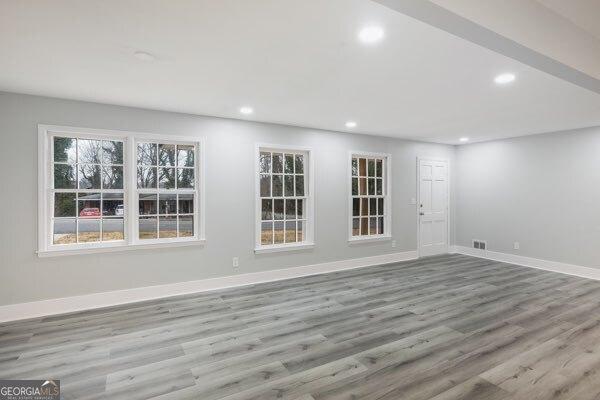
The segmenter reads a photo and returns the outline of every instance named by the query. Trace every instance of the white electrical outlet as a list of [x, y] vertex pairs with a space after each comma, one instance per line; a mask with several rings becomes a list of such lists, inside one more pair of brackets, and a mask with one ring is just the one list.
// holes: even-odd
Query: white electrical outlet
[[239, 258], [237, 257], [233, 257], [232, 262], [233, 268], [238, 268], [239, 266]]
[[395, 248], [396, 246], [396, 240], [393, 240], [391, 243], [392, 248]]
[[519, 250], [520, 248], [520, 243], [518, 242], [514, 242], [514, 250]]

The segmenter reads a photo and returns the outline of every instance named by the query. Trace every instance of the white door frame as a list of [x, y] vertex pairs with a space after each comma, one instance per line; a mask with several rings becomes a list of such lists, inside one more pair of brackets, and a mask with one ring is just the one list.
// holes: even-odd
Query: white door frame
[[446, 162], [447, 166], [447, 208], [447, 246], [449, 252], [451, 247], [450, 242], [450, 237], [451, 215], [450, 208], [451, 186], [451, 167], [450, 160], [446, 158], [418, 156], [416, 162], [416, 184], [417, 200], [416, 209], [417, 241], [417, 255], [419, 259], [421, 256], [421, 236], [420, 209], [419, 204], [421, 204], [420, 193], [420, 163], [422, 160], [431, 161], [439, 161]]

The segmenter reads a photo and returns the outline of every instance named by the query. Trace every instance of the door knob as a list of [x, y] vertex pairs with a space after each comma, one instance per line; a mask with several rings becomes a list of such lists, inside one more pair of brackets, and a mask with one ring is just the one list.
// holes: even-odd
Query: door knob
[[422, 212], [418, 213], [422, 216], [426, 214]]

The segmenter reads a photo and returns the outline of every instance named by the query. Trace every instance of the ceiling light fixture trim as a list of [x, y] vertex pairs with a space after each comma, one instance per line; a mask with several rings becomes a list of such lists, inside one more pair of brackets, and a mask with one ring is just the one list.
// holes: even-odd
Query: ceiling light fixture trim
[[370, 25], [361, 29], [358, 34], [358, 37], [361, 42], [365, 44], [372, 44], [376, 43], [380, 41], [385, 37], [385, 33], [382, 27], [375, 25]]
[[500, 85], [504, 85], [512, 82], [515, 81], [516, 77], [514, 74], [510, 73], [502, 73], [504, 74], [497, 75], [494, 80], [496, 84]]
[[240, 113], [246, 115], [250, 115], [254, 113], [254, 111], [252, 107], [246, 106], [242, 106], [240, 109]]

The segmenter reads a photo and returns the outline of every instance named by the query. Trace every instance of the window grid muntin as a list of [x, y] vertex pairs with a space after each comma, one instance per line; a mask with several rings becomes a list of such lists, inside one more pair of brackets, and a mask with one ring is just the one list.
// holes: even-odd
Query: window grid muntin
[[[50, 161], [52, 166], [51, 171], [51, 188], [54, 190], [67, 190], [71, 189], [80, 190], [90, 190], [94, 191], [103, 190], [111, 190], [124, 191], [125, 171], [125, 140], [117, 138], [100, 138], [87, 135], [67, 135], [58, 134], [50, 136], [51, 144], [51, 148]], [[76, 162], [72, 163], [61, 161], [55, 161], [55, 139], [72, 139], [76, 141], [75, 152]], [[79, 188], [80, 181], [79, 176], [80, 166], [100, 166], [100, 187], [88, 189], [86, 188]], [[79, 140], [94, 141], [100, 142], [99, 153], [99, 163], [79, 162]], [[75, 175], [74, 180], [75, 188], [55, 188], [55, 165], [62, 165], [73, 166]], [[103, 167], [120, 167], [122, 171], [121, 177], [122, 181], [122, 188], [104, 188]], [[103, 154], [104, 152], [104, 142], [116, 142], [121, 143], [121, 154], [122, 163], [105, 163]]]
[[[166, 191], [158, 192], [140, 192], [138, 195], [138, 203], [141, 202], [140, 196], [144, 194], [156, 195], [156, 213], [141, 214], [138, 210], [138, 219], [156, 219], [156, 237], [152, 238], [140, 238], [141, 230], [138, 234], [138, 238], [143, 241], [152, 240], [163, 239], [184, 238], [196, 236], [195, 228], [196, 218], [195, 209], [196, 211], [196, 194], [192, 192], [164, 192]], [[175, 227], [176, 237], [160, 237], [160, 224], [161, 218], [165, 218], [167, 217], [174, 217], [176, 223]], [[175, 195], [176, 208], [175, 213], [161, 213], [160, 210], [161, 194]], [[180, 235], [180, 217], [192, 217], [192, 235]], [[191, 195], [193, 203], [192, 212], [180, 212], [180, 195]]]
[[[258, 173], [259, 185], [258, 191], [259, 201], [259, 231], [260, 235], [259, 246], [274, 246], [297, 243], [304, 243], [307, 241], [308, 221], [307, 209], [308, 205], [308, 195], [307, 168], [308, 153], [304, 151], [290, 150], [266, 149], [260, 148], [258, 161], [259, 165]], [[274, 181], [273, 176], [281, 176], [282, 180], [282, 186], [281, 195], [274, 196]], [[271, 219], [263, 219], [263, 201], [271, 200]], [[295, 240], [291, 241], [287, 241], [287, 228], [288, 222], [295, 223]], [[294, 180], [292, 186], [294, 195], [286, 195], [286, 187], [285, 189], [286, 176], [293, 176]], [[275, 200], [283, 200], [283, 206], [282, 219], [276, 219], [275, 206]], [[288, 200], [293, 200], [295, 204], [295, 218], [288, 218], [287, 213]], [[271, 239], [270, 243], [265, 243], [263, 239], [264, 226], [271, 224]], [[283, 241], [276, 243], [275, 226], [281, 223], [283, 227], [282, 231]], [[281, 170], [274, 171], [274, 155], [282, 155], [282, 166]], [[269, 190], [268, 195], [263, 196], [262, 190], [263, 181], [263, 177], [269, 177]], [[297, 181], [298, 176], [302, 177], [302, 187], [303, 195], [297, 195], [298, 188]], [[268, 171], [263, 168], [262, 161], [265, 155], [268, 155], [269, 159]], [[293, 157], [291, 172], [287, 168], [286, 160], [288, 156]], [[302, 172], [298, 172], [298, 166], [297, 157], [301, 157]], [[298, 200], [302, 201], [302, 217], [298, 212]], [[302, 224], [302, 240], [298, 240], [300, 236], [298, 227]]]
[[[175, 142], [142, 140], [136, 141], [135, 149], [136, 171], [136, 189], [141, 190], [145, 189], [152, 190], [156, 189], [163, 190], [195, 190], [198, 183], [197, 180], [197, 147], [195, 144]], [[151, 144], [156, 148], [155, 159], [155, 164], [140, 164], [139, 153], [140, 144]], [[155, 169], [156, 187], [139, 187], [139, 174], [140, 168], [151, 169]], [[159, 149], [161, 145], [166, 146], [175, 146], [175, 160], [173, 165], [161, 165], [160, 160], [160, 153]], [[179, 146], [184, 147], [192, 147], [193, 160], [194, 164], [193, 166], [179, 166]], [[174, 187], [170, 188], [160, 188], [160, 175], [159, 173], [161, 169], [172, 170], [174, 171]], [[189, 188], [190, 187], [179, 188], [178, 175], [179, 170], [183, 171], [187, 170], [193, 172], [193, 177], [192, 181], [195, 187]]]
[[[350, 178], [351, 182], [350, 223], [350, 234], [352, 238], [385, 236], [389, 230], [387, 218], [387, 208], [389, 207], [387, 197], [387, 178], [386, 174], [387, 162], [387, 157], [383, 156], [377, 156], [354, 154], [351, 157], [351, 174]], [[355, 217], [354, 208], [356, 199], [360, 202], [358, 209], [359, 215]], [[374, 194], [370, 194], [369, 185], [370, 178], [374, 183]], [[375, 208], [375, 213], [371, 212], [370, 202], [373, 198], [376, 203]], [[371, 232], [371, 225], [373, 219], [375, 223], [374, 233]], [[373, 174], [371, 174], [370, 162], [373, 162], [374, 167]], [[366, 232], [363, 234], [363, 221], [366, 221]], [[363, 204], [366, 203], [366, 213], [363, 215]], [[358, 233], [356, 233], [355, 228], [356, 223], [358, 226]], [[363, 184], [365, 188], [364, 195], [362, 190]], [[364, 170], [361, 168], [364, 159]], [[380, 186], [382, 191], [377, 191]], [[382, 207], [380, 202], [383, 202]]]
[[[68, 246], [78, 244], [86, 244], [123, 242], [127, 240], [126, 225], [125, 221], [127, 214], [125, 194], [125, 140], [121, 138], [108, 137], [83, 134], [49, 134], [50, 143], [49, 160], [51, 165], [50, 172], [50, 187], [48, 191], [50, 198], [50, 231], [48, 237], [50, 246]], [[100, 166], [100, 187], [89, 189], [79, 188], [79, 165]], [[97, 218], [91, 217], [80, 217], [79, 198], [80, 193], [100, 194], [99, 207], [100, 214]], [[55, 217], [56, 207], [56, 195], [62, 193], [75, 193], [75, 216]], [[75, 141], [75, 162], [61, 161], [55, 161], [55, 149], [56, 139], [71, 139]], [[65, 165], [74, 166], [74, 178], [75, 188], [56, 188], [55, 175], [55, 165]], [[56, 221], [75, 221], [75, 242], [55, 243], [55, 227]], [[80, 163], [80, 151], [79, 140], [100, 142], [98, 159], [100, 163]], [[120, 199], [123, 205], [123, 216], [104, 216], [104, 194], [121, 194]], [[121, 182], [122, 188], [104, 188], [104, 167], [121, 167]], [[80, 241], [80, 220], [87, 221], [97, 221], [99, 225], [98, 234], [98, 240]], [[106, 163], [104, 159], [104, 142], [116, 142], [121, 144], [121, 163]], [[104, 240], [104, 220], [111, 221], [121, 221], [122, 227], [122, 239]]]
[[[137, 235], [137, 240], [144, 243], [153, 242], [170, 241], [174, 239], [198, 238], [199, 208], [198, 203], [199, 199], [198, 194], [199, 179], [198, 174], [199, 153], [197, 144], [186, 142], [159, 140], [148, 140], [140, 139], [135, 142], [135, 185], [137, 194], [136, 199], [138, 204], [136, 217]], [[148, 168], [155, 168], [157, 172], [156, 177], [156, 186], [139, 188], [139, 167]], [[156, 214], [140, 214], [139, 208], [140, 198], [142, 194], [151, 194], [156, 195]], [[152, 144], [156, 149], [156, 162], [152, 164], [140, 164], [139, 151], [141, 144]], [[176, 214], [160, 214], [160, 196], [165, 194], [176, 195]], [[176, 222], [175, 230], [176, 232], [176, 237], [160, 237], [160, 226], [161, 218], [174, 217]], [[141, 220], [151, 218], [156, 219], [156, 238], [141, 238], [140, 221]], [[175, 170], [174, 188], [161, 188], [158, 170], [161, 168], [166, 168]], [[159, 149], [161, 145], [175, 147], [175, 159], [173, 165], [167, 166], [160, 164], [160, 151]], [[193, 171], [193, 188], [179, 188], [178, 175], [177, 170], [189, 170]], [[190, 147], [193, 155], [193, 166], [179, 166], [179, 146], [184, 147]], [[179, 213], [179, 195], [192, 195], [193, 209], [192, 213]], [[192, 235], [180, 235], [180, 217], [192, 217]]]

